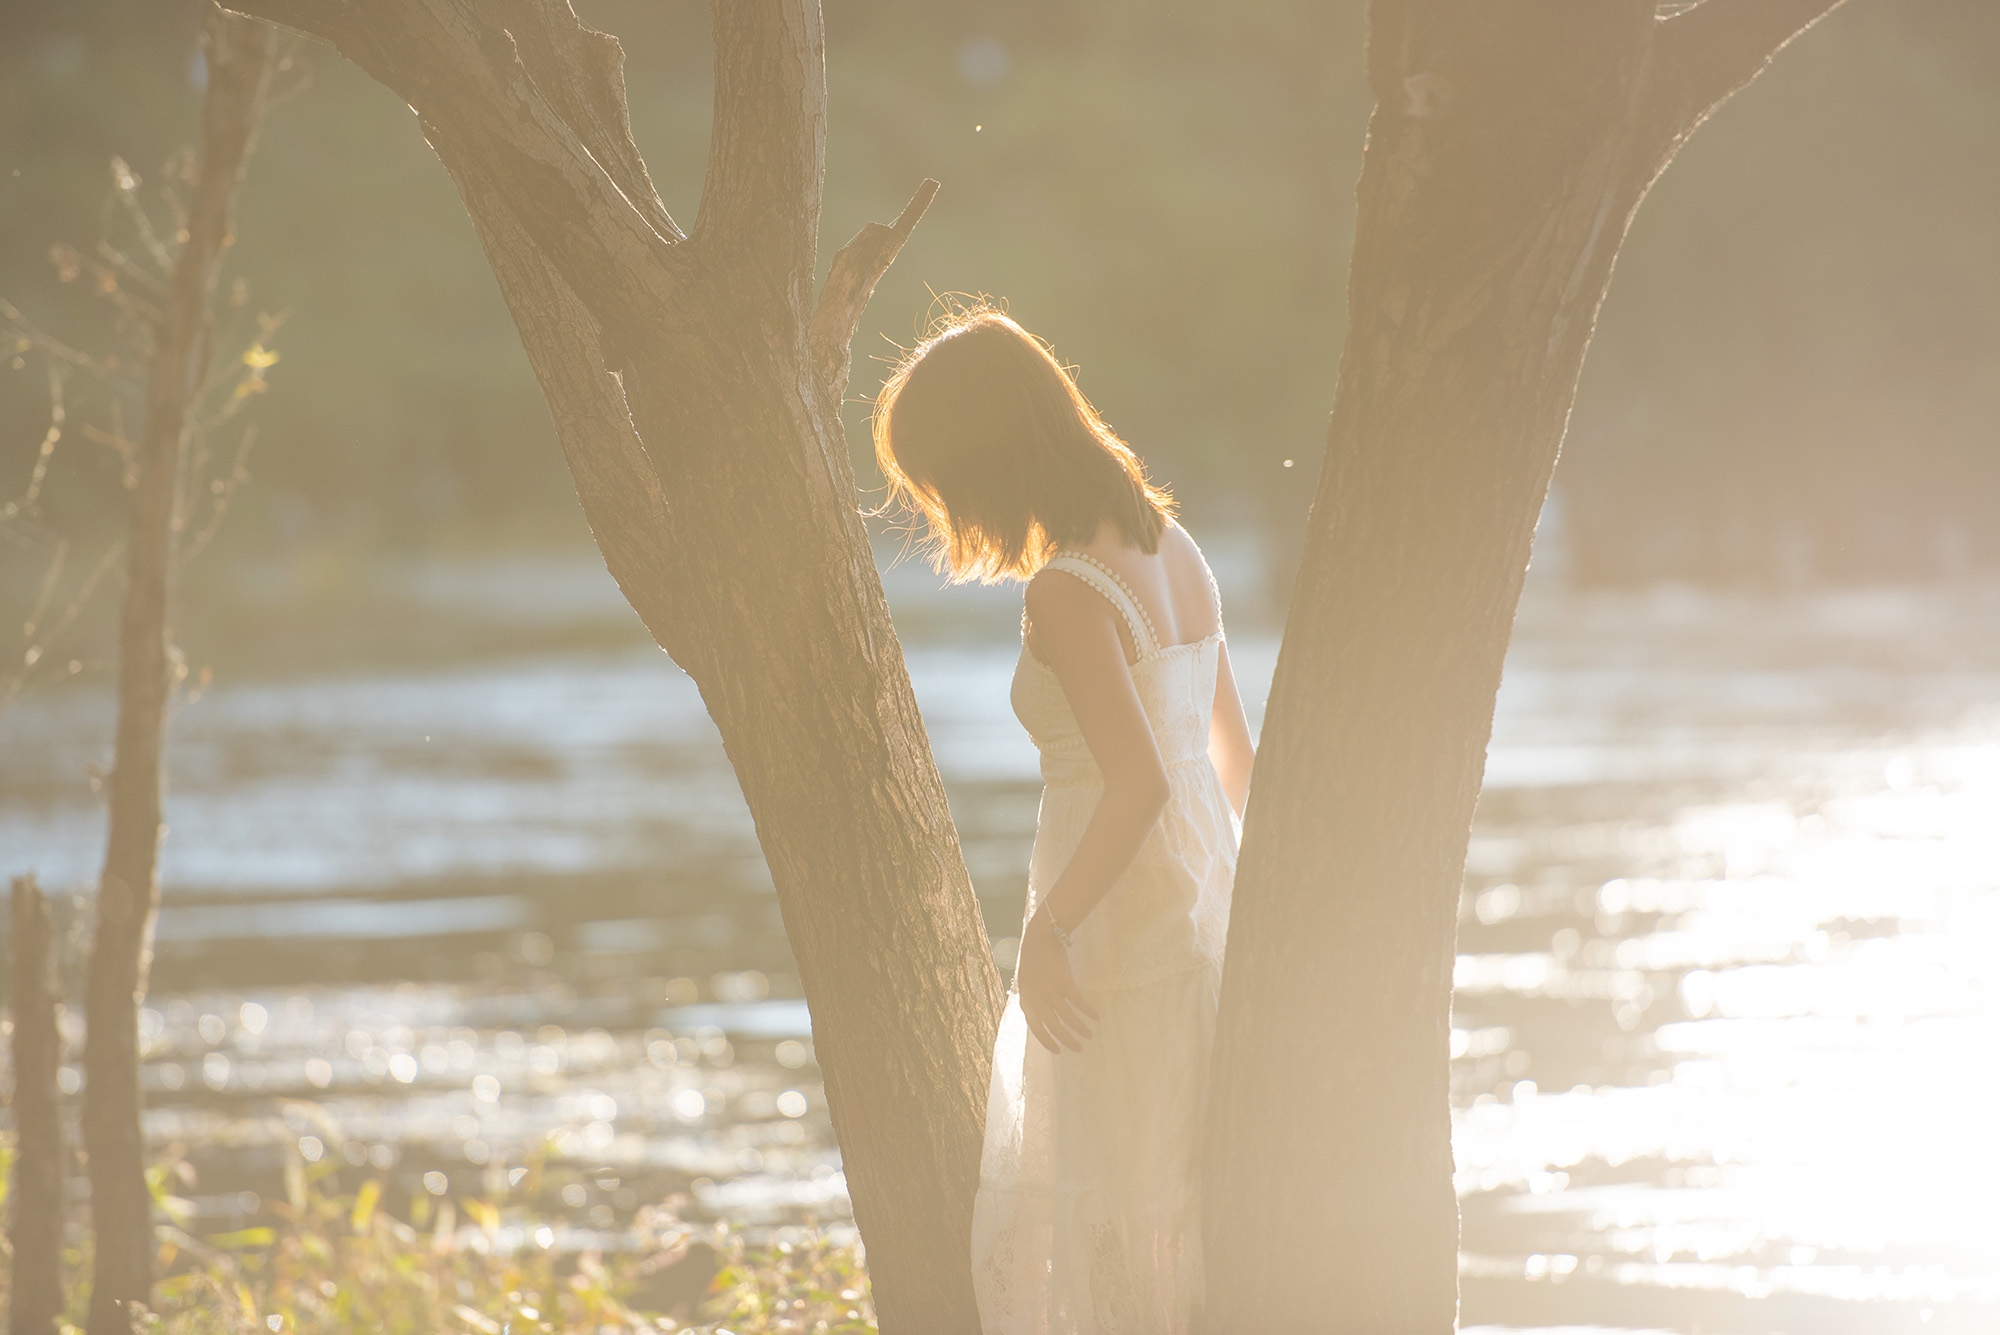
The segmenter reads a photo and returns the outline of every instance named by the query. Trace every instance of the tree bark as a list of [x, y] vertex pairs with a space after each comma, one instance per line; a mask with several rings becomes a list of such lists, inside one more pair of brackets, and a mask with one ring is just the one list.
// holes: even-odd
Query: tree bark
[[816, 305], [813, 292], [824, 143], [825, 84], [820, 16], [815, 0], [717, 0], [715, 125], [698, 222], [685, 237], [660, 205], [629, 136], [618, 43], [580, 25], [564, 0], [247, 0], [239, 7], [326, 39], [412, 105], [466, 204], [542, 386], [587, 519], [610, 571], [656, 640], [695, 681], [717, 725], [756, 822], [813, 1017], [816, 1048], [884, 1331], [975, 1332], [968, 1244], [1000, 983], [861, 520], [840, 413], [853, 322], [936, 188], [930, 182], [894, 225], [869, 224], [838, 256]]
[[1323, 470], [1267, 712], [1237, 878], [1213, 1074], [1207, 1164], [1208, 1331], [1451, 1331], [1456, 1319], [1458, 1218], [1452, 1180], [1448, 1056], [1457, 902], [1501, 670], [1530, 550], [1594, 321], [1628, 224], [1651, 182], [1707, 113], [1836, 0], [1712, 0], [1671, 21], [1655, 19], [1653, 0], [1373, 0], [1367, 62], [1377, 98], [1361, 180], [1345, 343]]
[[10, 908], [12, 952], [11, 1007], [15, 1156], [9, 1192], [12, 1274], [8, 1300], [11, 1335], [53, 1335], [63, 1306], [61, 1259], [64, 1220], [62, 1135], [57, 1084], [60, 1050], [50, 928], [45, 899], [31, 875], [12, 879]]
[[162, 741], [173, 676], [169, 608], [182, 451], [190, 408], [208, 370], [212, 296], [222, 254], [230, 244], [233, 203], [262, 112], [270, 72], [272, 36], [269, 26], [211, 9], [204, 39], [208, 83], [203, 108], [202, 145], [168, 300], [153, 333], [144, 427], [138, 450], [125, 592], [119, 622], [118, 716], [109, 793], [109, 829], [87, 982], [84, 1122], [96, 1258], [88, 1329], [92, 1335], [123, 1335], [131, 1328], [125, 1305], [149, 1300], [155, 1247], [144, 1166], [138, 1069], [137, 1008], [145, 990], [157, 898], [157, 852], [161, 835]]

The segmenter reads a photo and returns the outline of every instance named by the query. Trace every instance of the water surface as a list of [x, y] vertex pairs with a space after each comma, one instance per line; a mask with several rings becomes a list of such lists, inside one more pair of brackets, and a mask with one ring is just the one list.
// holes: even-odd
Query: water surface
[[[1584, 596], [1534, 589], [1511, 654], [1467, 873], [1455, 998], [1454, 1127], [1468, 1324], [1690, 1331], [2000, 1330], [2000, 964], [2000, 603], [1981, 590], [1725, 596], [1684, 591]], [[743, 803], [693, 687], [655, 650], [536, 654], [442, 669], [225, 683], [176, 713], [158, 984], [146, 1021], [151, 1137], [192, 1146], [201, 1219], [217, 1227], [259, 1210], [287, 1156], [337, 1157], [346, 1176], [385, 1175], [404, 1192], [518, 1190], [527, 1164], [553, 1164], [545, 1203], [573, 1221], [556, 1246], [607, 1242], [645, 1204], [771, 1226], [844, 1217], [847, 1205], [792, 963]], [[1038, 793], [1034, 754], [1006, 708], [1015, 646], [997, 634], [910, 643], [909, 663], [999, 954], [1011, 956]], [[88, 884], [103, 838], [88, 768], [105, 760], [110, 724], [101, 692], [49, 692], [0, 718], [0, 850], [57, 890]], [[1231, 646], [1255, 720], [1277, 646], [1248, 629]]]

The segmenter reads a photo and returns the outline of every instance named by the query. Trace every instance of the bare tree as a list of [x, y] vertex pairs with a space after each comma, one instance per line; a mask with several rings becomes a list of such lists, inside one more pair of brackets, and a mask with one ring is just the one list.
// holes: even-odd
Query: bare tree
[[109, 830], [87, 981], [83, 1131], [89, 1160], [95, 1257], [89, 1325], [90, 1335], [123, 1335], [132, 1328], [126, 1305], [149, 1301], [156, 1244], [143, 1154], [137, 1012], [146, 984], [157, 899], [157, 855], [161, 835], [162, 747], [167, 703], [176, 675], [169, 620], [169, 593], [184, 509], [180, 503], [190, 417], [209, 377], [213, 295], [222, 254], [232, 242], [232, 206], [262, 113], [271, 69], [272, 32], [267, 25], [211, 9], [204, 39], [208, 84], [203, 107], [202, 140], [171, 280], [152, 326], [144, 421], [133, 455], [132, 520], [126, 551], [126, 584], [118, 626], [118, 714], [109, 787]]
[[1652, 182], [1705, 117], [1839, 0], [1714, 0], [1662, 17], [1651, 0], [1372, 0], [1367, 65], [1377, 97], [1359, 190], [1349, 320], [1323, 472], [1269, 704], [1236, 888], [1212, 1088], [1206, 1229], [1210, 1331], [1450, 1331], [1455, 1323], [1458, 1223], [1452, 1180], [1447, 1064], [1457, 902], [1500, 675], [1530, 549], [1594, 321], [1630, 220]]
[[750, 805], [813, 1016], [816, 1047], [884, 1329], [932, 1333], [975, 1330], [967, 1251], [1000, 983], [860, 517], [839, 408], [848, 382], [850, 338], [865, 302], [935, 191], [928, 182], [893, 225], [870, 224], [841, 251], [813, 300], [827, 105], [818, 0], [715, 0], [715, 117], [699, 216], [685, 233], [663, 208], [630, 136], [619, 43], [581, 25], [565, 0], [232, 0], [238, 8], [327, 40], [412, 107], [465, 202], [543, 389], [584, 510], [608, 568], [650, 632], [701, 689]]
[[63, 1181], [63, 1141], [57, 1084], [60, 1050], [50, 926], [45, 898], [31, 875], [12, 879], [10, 899], [12, 962], [11, 990], [13, 1090], [11, 1102], [15, 1137], [15, 1153], [8, 1193], [12, 1277], [7, 1299], [11, 1335], [54, 1335], [63, 1306], [61, 1264], [64, 1218]]

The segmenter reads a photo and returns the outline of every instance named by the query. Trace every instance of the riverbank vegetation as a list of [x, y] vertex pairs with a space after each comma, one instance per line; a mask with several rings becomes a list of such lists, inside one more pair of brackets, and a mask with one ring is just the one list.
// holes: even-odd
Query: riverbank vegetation
[[[645, 1209], [612, 1243], [536, 1206], [561, 1170], [536, 1158], [502, 1189], [469, 1196], [419, 1194], [392, 1204], [382, 1179], [369, 1179], [352, 1192], [337, 1191], [334, 1155], [313, 1163], [296, 1153], [286, 1167], [286, 1199], [266, 1201], [255, 1225], [208, 1236], [186, 1231], [194, 1211], [185, 1195], [199, 1186], [188, 1163], [174, 1155], [158, 1160], [147, 1175], [162, 1217], [155, 1311], [134, 1327], [165, 1335], [290, 1335], [565, 1335], [700, 1331], [718, 1335], [828, 1335], [876, 1330], [870, 1287], [852, 1231], [786, 1228], [758, 1238], [730, 1226], [682, 1221], [668, 1205]], [[91, 1239], [77, 1220], [63, 1238], [64, 1273], [73, 1279], [60, 1335], [80, 1332], [88, 1306]], [[0, 1140], [0, 1184], [12, 1176], [12, 1136]], [[9, 1295], [0, 1272], [0, 1308]]]

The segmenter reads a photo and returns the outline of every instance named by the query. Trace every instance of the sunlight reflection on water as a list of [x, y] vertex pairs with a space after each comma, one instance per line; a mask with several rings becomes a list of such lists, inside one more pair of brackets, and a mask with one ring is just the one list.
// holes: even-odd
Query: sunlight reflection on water
[[[1474, 841], [1455, 978], [1454, 1146], [1466, 1225], [1467, 1308], [1494, 1307], [1525, 1323], [1603, 1307], [1607, 1288], [1654, 1295], [1617, 1309], [1640, 1320], [1674, 1295], [1677, 1329], [1993, 1330], [2000, 1322], [2000, 1157], [2000, 735], [1992, 652], [1931, 668], [1922, 632], [1822, 666], [1770, 664], [1732, 684], [1719, 663], [1693, 673], [1718, 678], [1712, 689], [1693, 689], [1685, 653], [1667, 653], [1649, 682], [1607, 699], [1603, 666], [1585, 663], [1578, 708], [1561, 718], [1558, 672], [1541, 681], [1520, 666], [1561, 656], [1524, 639], [1508, 669], [1516, 712], [1496, 724], [1495, 770], [1513, 737], [1592, 733], [1610, 745], [1581, 747], [1516, 793], [1490, 782]], [[1851, 658], [1901, 654], [1900, 668], [1856, 664]], [[1774, 649], [1744, 628], [1744, 650]]]
[[[1455, 979], [1461, 1011], [1499, 1009], [1532, 999], [1609, 1002], [1622, 1029], [1621, 1006], [1673, 1017], [1603, 1051], [1641, 1066], [1636, 1079], [1541, 1091], [1532, 1080], [1477, 1094], [1454, 1118], [1460, 1194], [1500, 1193], [1503, 1214], [1531, 1218], [1551, 1250], [1617, 1282], [1939, 1304], [2000, 1304], [2000, 1159], [1993, 1153], [2000, 1095], [2000, 747], [1959, 741], [1918, 754], [1859, 753], [1806, 779], [1831, 789], [1804, 820], [1771, 802], [1700, 806], [1674, 819], [1671, 861], [1724, 867], [1723, 877], [1613, 879], [1598, 887], [1568, 958], [1544, 951], [1460, 955]], [[1470, 901], [1484, 925], [1572, 922], [1565, 914], [1521, 908], [1519, 894], [1500, 896], [1506, 915], [1479, 913], [1490, 890]], [[1522, 1263], [1481, 1258], [1472, 1271], [1520, 1274]]]

